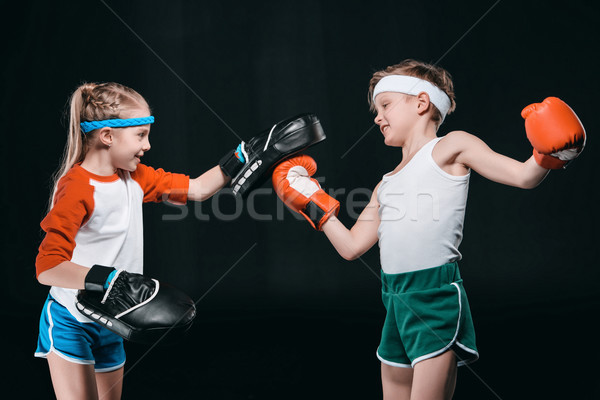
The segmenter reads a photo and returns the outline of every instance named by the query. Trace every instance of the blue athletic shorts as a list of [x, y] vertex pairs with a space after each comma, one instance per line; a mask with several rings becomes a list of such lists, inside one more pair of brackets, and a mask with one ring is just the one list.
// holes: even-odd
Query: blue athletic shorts
[[40, 327], [35, 357], [46, 358], [48, 353], [53, 352], [64, 359], [73, 363], [94, 365], [95, 372], [109, 372], [121, 368], [125, 362], [125, 353], [122, 338], [96, 323], [81, 323], [63, 306], [57, 302], [49, 295], [44, 305], [40, 320]]

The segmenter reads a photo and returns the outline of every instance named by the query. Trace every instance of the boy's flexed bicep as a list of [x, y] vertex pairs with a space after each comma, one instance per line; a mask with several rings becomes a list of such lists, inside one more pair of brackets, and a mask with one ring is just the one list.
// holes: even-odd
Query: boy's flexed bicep
[[335, 217], [330, 218], [323, 226], [323, 230], [330, 241], [341, 256], [347, 260], [353, 260], [359, 257], [371, 248], [378, 240], [377, 231], [380, 223], [379, 214], [379, 204], [377, 198], [377, 194], [380, 182], [375, 188], [368, 204], [363, 210], [352, 228], [348, 229]]
[[532, 188], [538, 185], [549, 172], [538, 165], [532, 157], [525, 162], [521, 162], [493, 151], [484, 141], [473, 135], [463, 131], [453, 131], [445, 136], [438, 144], [438, 158], [434, 152], [434, 159], [444, 159], [451, 163], [460, 164], [475, 171], [486, 178], [499, 183], [522, 188]]

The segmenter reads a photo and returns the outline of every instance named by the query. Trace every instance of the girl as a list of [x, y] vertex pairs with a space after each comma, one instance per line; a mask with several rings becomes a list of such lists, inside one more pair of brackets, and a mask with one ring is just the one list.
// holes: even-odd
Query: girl
[[46, 234], [40, 246], [36, 262], [37, 281], [51, 287], [41, 316], [38, 346], [35, 355], [47, 359], [53, 385], [57, 398], [82, 399], [120, 399], [125, 358], [122, 338], [82, 315], [74, 306], [78, 289], [83, 289], [86, 275], [94, 264], [113, 266], [135, 273], [143, 273], [142, 203], [166, 201], [181, 204], [188, 200], [201, 201], [208, 199], [230, 180], [217, 165], [195, 179], [149, 167], [141, 163], [142, 156], [151, 148], [149, 138], [150, 126], [154, 119], [144, 98], [134, 90], [117, 83], [85, 83], [76, 89], [70, 99], [70, 115], [68, 139], [62, 164], [56, 175], [48, 212], [41, 225]]
[[339, 203], [327, 195], [311, 177], [316, 170], [316, 163], [310, 157], [300, 156], [281, 163], [273, 172], [273, 183], [279, 196], [290, 208], [305, 215], [315, 228], [322, 230], [342, 257], [354, 261], [379, 241], [382, 282], [382, 297], [387, 311], [377, 355], [380, 360], [384, 399], [450, 399], [454, 391], [457, 367], [478, 359], [472, 320], [457, 263], [462, 258], [458, 249], [461, 239], [471, 169], [493, 181], [522, 188], [534, 188], [544, 179], [550, 169], [560, 168], [580, 153], [585, 143], [585, 132], [574, 112], [558, 99], [552, 98], [526, 108], [522, 114], [526, 121], [527, 134], [534, 148], [534, 156], [522, 163], [494, 152], [480, 139], [464, 131], [455, 131], [437, 138], [437, 131], [444, 119], [455, 107], [453, 85], [449, 74], [442, 68], [411, 59], [374, 73], [369, 86], [369, 101], [386, 145], [402, 148], [402, 161], [376, 185], [370, 201], [352, 228], [348, 230], [336, 217]]

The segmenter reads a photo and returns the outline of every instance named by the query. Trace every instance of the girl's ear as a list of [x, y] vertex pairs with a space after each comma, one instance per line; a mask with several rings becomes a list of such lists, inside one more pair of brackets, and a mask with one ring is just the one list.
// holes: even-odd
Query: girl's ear
[[430, 110], [430, 105], [431, 105], [429, 96], [426, 92], [422, 92], [417, 95], [417, 110], [420, 115], [424, 114]]
[[103, 144], [108, 147], [110, 147], [113, 143], [114, 137], [113, 135], [114, 133], [111, 127], [102, 127], [98, 134], [98, 138], [102, 144]]

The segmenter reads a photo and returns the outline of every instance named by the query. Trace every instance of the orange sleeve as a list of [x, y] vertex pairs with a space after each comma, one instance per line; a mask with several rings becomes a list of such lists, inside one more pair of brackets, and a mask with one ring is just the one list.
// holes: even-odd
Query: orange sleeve
[[137, 169], [131, 175], [134, 180], [140, 185], [144, 192], [144, 202], [161, 202], [167, 199], [170, 203], [179, 204], [185, 204], [187, 201], [187, 197], [189, 189], [189, 176], [181, 174], [166, 172], [162, 169], [154, 169], [148, 166], [142, 164], [138, 164]]
[[94, 205], [93, 196], [93, 186], [72, 180], [67, 176], [59, 181], [53, 207], [42, 221], [41, 226], [46, 234], [40, 245], [36, 261], [36, 277], [42, 272], [52, 268], [64, 261], [71, 261], [75, 244], [75, 237], [80, 227], [88, 220], [92, 213]]

